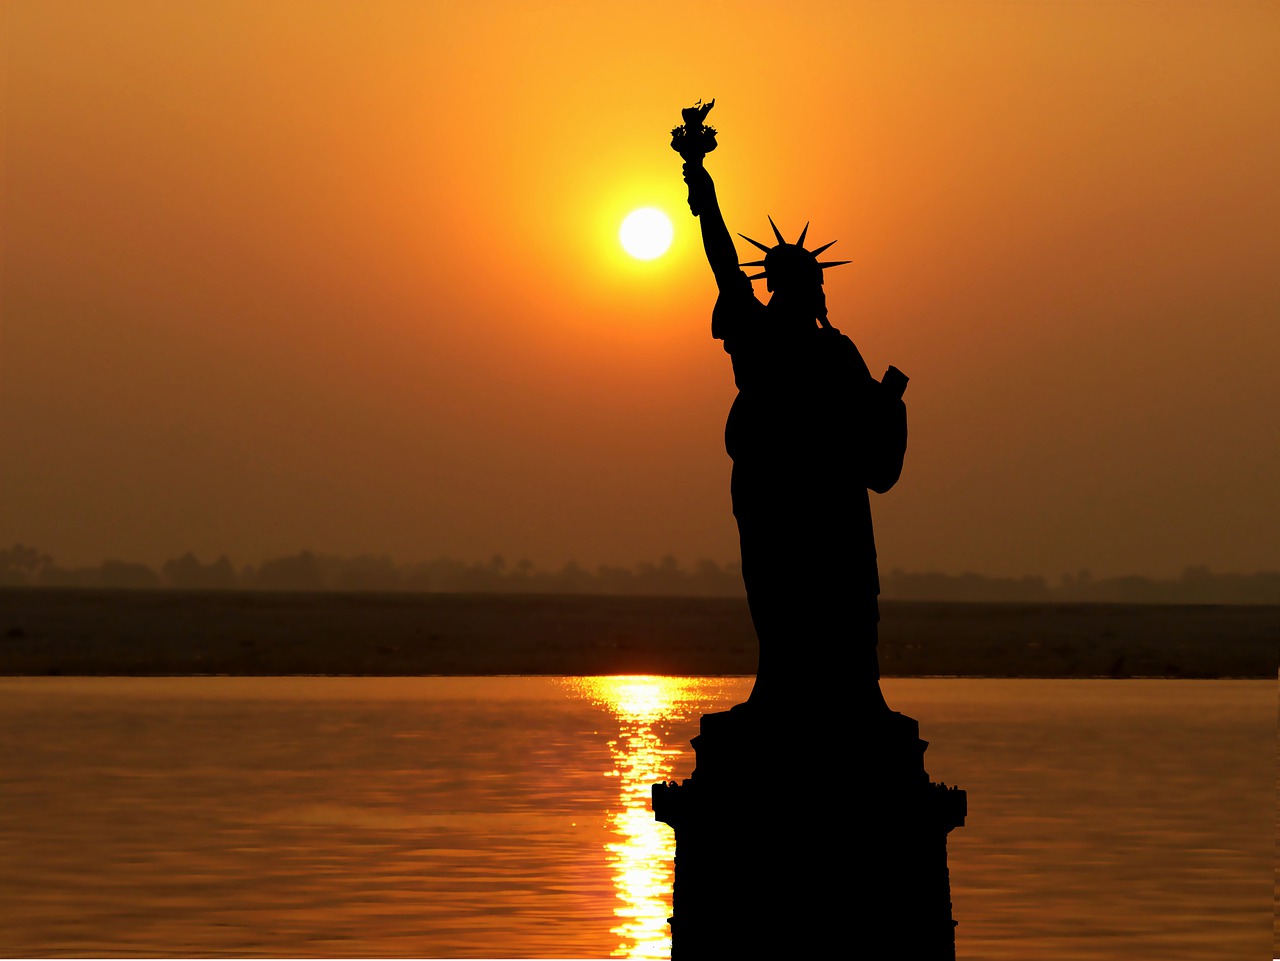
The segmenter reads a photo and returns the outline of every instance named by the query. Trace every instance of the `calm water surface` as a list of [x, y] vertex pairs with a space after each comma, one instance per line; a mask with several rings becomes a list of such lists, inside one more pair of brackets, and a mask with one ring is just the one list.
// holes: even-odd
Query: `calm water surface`
[[[673, 838], [647, 809], [651, 783], [689, 775], [698, 716], [745, 698], [748, 679], [612, 678], [320, 678], [0, 679], [0, 955], [20, 956], [666, 957]], [[969, 790], [969, 823], [949, 837], [959, 957], [987, 961], [1035, 959], [1237, 959], [1273, 957], [1276, 701], [1273, 682], [930, 680], [886, 680], [890, 704], [920, 720], [930, 776]], [[858, 830], [834, 816], [833, 851]], [[854, 862], [836, 875], [857, 876]]]

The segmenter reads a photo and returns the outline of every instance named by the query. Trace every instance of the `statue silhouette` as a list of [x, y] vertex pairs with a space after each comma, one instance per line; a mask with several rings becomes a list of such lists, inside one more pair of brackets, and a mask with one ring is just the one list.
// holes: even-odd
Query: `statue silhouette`
[[[712, 334], [730, 355], [738, 393], [728, 416], [724, 442], [733, 462], [731, 492], [740, 538], [743, 577], [759, 647], [758, 675], [747, 705], [755, 709], [790, 710], [836, 697], [844, 710], [885, 711], [876, 652], [879, 584], [868, 490], [885, 493], [898, 481], [906, 448], [905, 377], [893, 367], [881, 382], [873, 377], [853, 341], [829, 324], [822, 271], [848, 261], [818, 261], [831, 242], [811, 251], [804, 247], [808, 224], [794, 244], [787, 243], [770, 217], [776, 246], [743, 237], [764, 253], [763, 259], [740, 265], [701, 154], [685, 154], [684, 177], [719, 293], [712, 315]], [[757, 299], [751, 281], [763, 278], [771, 296], [766, 304]], [[750, 278], [740, 266], [763, 268]]]
[[[906, 448], [905, 377], [893, 367], [877, 382], [853, 342], [829, 323], [822, 272], [841, 263], [818, 260], [831, 244], [805, 249], [808, 226], [789, 244], [770, 218], [776, 245], [743, 238], [763, 252], [762, 259], [740, 264], [703, 159], [717, 146], [715, 129], [704, 125], [710, 104], [686, 109], [670, 143], [683, 158], [691, 212], [699, 217], [704, 245], [719, 291], [712, 315], [712, 332], [729, 354], [738, 391], [726, 424], [725, 443], [733, 464], [731, 493], [740, 536], [743, 576], [760, 650], [756, 683], [746, 704], [702, 716], [693, 745], [697, 763], [689, 779], [653, 785], [654, 817], [672, 827], [676, 837], [671, 956], [678, 961], [728, 957], [857, 957], [955, 961], [955, 935], [946, 847], [947, 834], [966, 820], [967, 792], [930, 781], [922, 760], [927, 746], [914, 719], [888, 709], [880, 690], [876, 650], [879, 584], [868, 490], [884, 493], [898, 481]], [[753, 280], [764, 280], [770, 299], [757, 300]]]

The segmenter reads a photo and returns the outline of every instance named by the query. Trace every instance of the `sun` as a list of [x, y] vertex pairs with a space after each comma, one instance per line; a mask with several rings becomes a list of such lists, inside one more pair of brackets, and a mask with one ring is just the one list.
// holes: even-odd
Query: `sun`
[[619, 233], [619, 237], [622, 247], [633, 257], [640, 260], [651, 260], [664, 254], [670, 246], [673, 236], [673, 229], [670, 219], [660, 210], [650, 207], [636, 209], [623, 220]]

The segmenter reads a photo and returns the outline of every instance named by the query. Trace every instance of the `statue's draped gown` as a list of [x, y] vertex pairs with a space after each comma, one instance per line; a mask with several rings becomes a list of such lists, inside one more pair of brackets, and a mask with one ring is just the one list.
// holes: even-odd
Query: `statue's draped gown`
[[732, 500], [740, 535], [743, 579], [761, 650], [752, 704], [768, 704], [786, 698], [824, 697], [833, 688], [847, 691], [859, 681], [879, 680], [875, 648], [879, 585], [868, 490], [887, 491], [900, 475], [906, 443], [905, 405], [873, 378], [852, 340], [833, 329], [780, 323], [756, 297], [744, 273], [739, 284], [722, 290], [713, 312], [712, 333], [731, 356], [738, 393], [726, 424], [726, 448], [733, 461]]

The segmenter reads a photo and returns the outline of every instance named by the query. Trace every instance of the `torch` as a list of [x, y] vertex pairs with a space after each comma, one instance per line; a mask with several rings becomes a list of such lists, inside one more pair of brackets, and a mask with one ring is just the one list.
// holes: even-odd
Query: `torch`
[[[681, 155], [685, 162], [702, 167], [705, 155], [717, 147], [715, 129], [705, 124], [705, 118], [715, 103], [715, 99], [705, 104], [700, 100], [693, 106], [681, 109], [683, 123], [672, 129], [671, 148]], [[688, 201], [691, 212], [694, 216], [698, 216], [700, 211], [695, 204], [691, 189]]]

